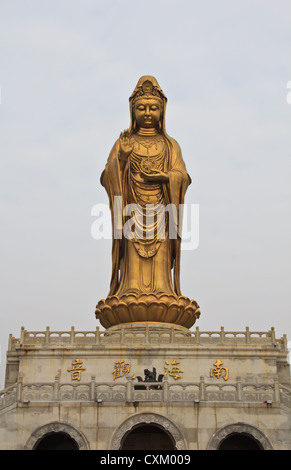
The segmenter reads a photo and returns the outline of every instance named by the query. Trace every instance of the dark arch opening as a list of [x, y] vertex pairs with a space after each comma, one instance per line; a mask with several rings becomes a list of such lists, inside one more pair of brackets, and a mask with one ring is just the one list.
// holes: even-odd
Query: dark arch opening
[[225, 438], [221, 443], [219, 446], [218, 450], [261, 450], [263, 449], [260, 443], [256, 440], [250, 435], [249, 434], [237, 433], [233, 433]]
[[120, 450], [176, 450], [175, 444], [173, 439], [161, 426], [154, 424], [146, 424], [142, 423], [135, 426], [127, 433], [126, 433], [121, 442]]
[[67, 434], [63, 432], [56, 432], [47, 434], [38, 441], [33, 450], [79, 450], [78, 445], [74, 439]]

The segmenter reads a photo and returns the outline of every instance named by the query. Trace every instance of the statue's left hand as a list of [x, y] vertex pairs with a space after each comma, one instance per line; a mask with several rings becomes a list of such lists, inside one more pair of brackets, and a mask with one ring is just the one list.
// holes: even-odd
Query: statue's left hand
[[157, 182], [167, 182], [169, 181], [169, 177], [168, 174], [162, 171], [157, 171], [150, 173], [146, 173], [142, 171], [141, 170], [141, 175], [146, 181]]

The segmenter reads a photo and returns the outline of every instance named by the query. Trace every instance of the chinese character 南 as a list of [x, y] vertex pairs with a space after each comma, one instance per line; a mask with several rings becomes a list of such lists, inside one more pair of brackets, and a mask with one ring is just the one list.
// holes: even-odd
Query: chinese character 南
[[228, 380], [229, 373], [229, 369], [226, 367], [222, 367], [223, 363], [223, 362], [218, 359], [213, 365], [216, 367], [210, 370], [210, 377], [211, 377], [215, 376], [218, 380], [222, 375], [225, 381]]
[[164, 367], [165, 371], [164, 375], [166, 376], [168, 374], [176, 380], [182, 377], [181, 376], [180, 374], [184, 373], [183, 372], [178, 366], [179, 362], [178, 362], [175, 360], [173, 360], [171, 364], [173, 366], [169, 371], [168, 368], [170, 364], [166, 359]]
[[[125, 362], [124, 360], [119, 360], [121, 361], [116, 361], [114, 366], [114, 370], [112, 373], [114, 377], [114, 380], [117, 380], [116, 379], [124, 376], [124, 374], [127, 378], [128, 373], [129, 375], [131, 365], [130, 364], [129, 362]], [[130, 377], [132, 378], [132, 379], [136, 377], [134, 376]]]
[[74, 359], [76, 360], [72, 362], [72, 367], [71, 369], [67, 369], [68, 372], [72, 372], [72, 374], [71, 379], [80, 381], [81, 377], [81, 371], [87, 369], [84, 367], [82, 367], [83, 363], [80, 359]]

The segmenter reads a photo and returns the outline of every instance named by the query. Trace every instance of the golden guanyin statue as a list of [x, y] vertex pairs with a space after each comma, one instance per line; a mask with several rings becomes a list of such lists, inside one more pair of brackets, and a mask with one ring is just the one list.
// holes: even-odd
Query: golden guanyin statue
[[109, 198], [113, 229], [112, 244], [112, 275], [109, 293], [107, 299], [99, 301], [96, 310], [96, 317], [105, 328], [122, 323], [135, 322], [154, 322], [173, 323], [190, 328], [200, 315], [199, 306], [195, 301], [183, 296], [180, 291], [181, 211], [186, 190], [191, 181], [186, 169], [178, 143], [165, 132], [165, 113], [167, 100], [156, 79], [151, 76], [142, 76], [129, 100], [131, 121], [129, 129], [120, 134], [111, 151], [105, 168], [101, 176], [101, 183], [105, 188]]

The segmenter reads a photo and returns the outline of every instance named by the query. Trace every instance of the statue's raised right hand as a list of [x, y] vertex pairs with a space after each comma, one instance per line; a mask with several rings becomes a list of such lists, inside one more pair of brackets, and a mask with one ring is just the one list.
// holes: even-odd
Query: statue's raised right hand
[[128, 130], [123, 131], [125, 132], [121, 132], [119, 139], [119, 159], [126, 162], [133, 149], [133, 144], [131, 144], [130, 139], [130, 135]]

